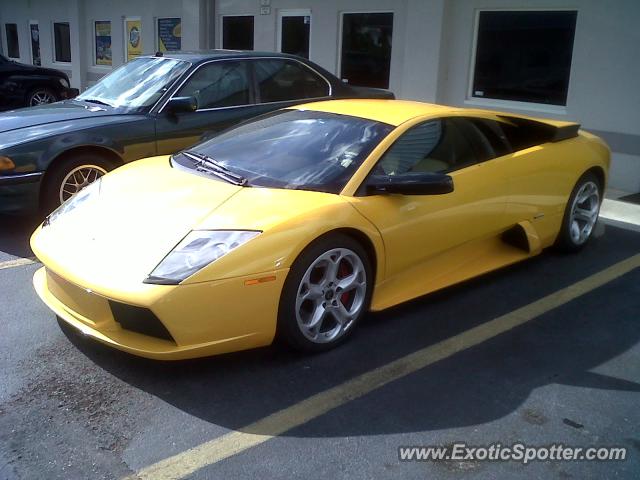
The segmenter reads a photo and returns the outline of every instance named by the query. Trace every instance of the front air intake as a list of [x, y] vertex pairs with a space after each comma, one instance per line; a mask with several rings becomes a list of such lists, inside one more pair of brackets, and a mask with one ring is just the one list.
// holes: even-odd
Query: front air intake
[[175, 344], [175, 341], [169, 332], [152, 311], [146, 308], [130, 305], [109, 300], [109, 304], [115, 321], [119, 323], [123, 329], [158, 338], [171, 341]]

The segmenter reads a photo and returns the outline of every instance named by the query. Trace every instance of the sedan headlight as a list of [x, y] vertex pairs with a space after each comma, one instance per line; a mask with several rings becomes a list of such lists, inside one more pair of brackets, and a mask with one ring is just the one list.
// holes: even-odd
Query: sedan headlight
[[210, 231], [192, 231], [161, 261], [144, 281], [144, 283], [159, 284], [177, 284], [198, 271], [261, 233], [260, 231], [234, 231], [212, 230]]
[[61, 85], [65, 88], [69, 88], [70, 86], [70, 85], [67, 79], [63, 78], [60, 78], [58, 79]]
[[63, 216], [67, 215], [71, 212], [87, 202], [91, 199], [99, 196], [102, 182], [102, 178], [100, 177], [95, 181], [67, 200], [59, 207], [46, 217], [43, 223], [43, 227], [45, 227]]

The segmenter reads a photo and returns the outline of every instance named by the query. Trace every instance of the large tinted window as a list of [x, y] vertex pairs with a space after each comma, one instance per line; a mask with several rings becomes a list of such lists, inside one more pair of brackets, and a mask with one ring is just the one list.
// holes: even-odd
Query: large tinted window
[[329, 95], [329, 87], [326, 81], [298, 62], [278, 59], [271, 60], [260, 60], [254, 61], [256, 78], [258, 83], [260, 102], [264, 103], [309, 98], [317, 98]]
[[[311, 190], [338, 193], [377, 144], [394, 128], [390, 125], [365, 119], [322, 112], [291, 110], [280, 110], [229, 130], [191, 149], [196, 152], [207, 155], [235, 173], [246, 177], [250, 186]], [[194, 167], [193, 163], [186, 155], [175, 155], [174, 160], [183, 166]]]
[[223, 36], [223, 49], [242, 50], [254, 50], [254, 16], [225, 16], [223, 19], [223, 26], [222, 30]]
[[440, 119], [426, 122], [410, 129], [401, 136], [387, 151], [374, 170], [375, 175], [398, 175], [410, 172], [446, 172], [466, 167], [477, 161], [472, 145], [461, 129], [458, 122], [453, 119]]
[[54, 30], [55, 56], [55, 61], [60, 62], [71, 62], [70, 30], [69, 23], [63, 22], [58, 22], [53, 24]]
[[17, 24], [13, 23], [7, 23], [5, 25], [7, 44], [7, 53], [9, 57], [14, 58], [20, 58], [19, 45], [18, 35], [17, 28]]
[[389, 82], [393, 27], [393, 13], [349, 13], [342, 16], [341, 78], [353, 85], [383, 88], [389, 88]]
[[200, 67], [180, 90], [178, 96], [193, 96], [198, 100], [198, 109], [243, 105], [250, 103], [249, 77], [246, 62], [216, 62]]
[[482, 11], [479, 15], [475, 69], [472, 92], [472, 96], [536, 103], [566, 105], [577, 12], [573, 11]]

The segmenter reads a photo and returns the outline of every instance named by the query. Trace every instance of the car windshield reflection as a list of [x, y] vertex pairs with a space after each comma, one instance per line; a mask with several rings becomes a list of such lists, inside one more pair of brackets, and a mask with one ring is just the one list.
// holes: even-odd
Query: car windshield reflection
[[166, 91], [176, 79], [184, 73], [190, 66], [189, 62], [167, 58], [145, 57], [135, 59], [122, 66], [102, 79], [95, 85], [77, 97], [78, 100], [117, 107], [139, 108], [152, 106]]

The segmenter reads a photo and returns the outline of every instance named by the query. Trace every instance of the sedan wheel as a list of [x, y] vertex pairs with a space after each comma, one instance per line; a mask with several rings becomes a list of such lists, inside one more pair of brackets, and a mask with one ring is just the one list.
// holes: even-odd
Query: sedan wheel
[[90, 184], [94, 182], [99, 178], [107, 173], [105, 169], [96, 165], [82, 165], [73, 169], [64, 177], [59, 190], [59, 199], [61, 204], [68, 199]]
[[367, 253], [359, 243], [351, 237], [337, 233], [319, 239], [310, 245], [293, 264], [286, 281], [281, 298], [278, 319], [278, 336], [291, 346], [300, 350], [315, 351], [327, 350], [339, 344], [351, 334], [360, 318], [365, 314], [369, 306], [373, 280], [372, 271]]
[[50, 91], [46, 89], [40, 89], [35, 91], [30, 94], [28, 102], [29, 106], [35, 106], [53, 103], [57, 101], [56, 96]]

